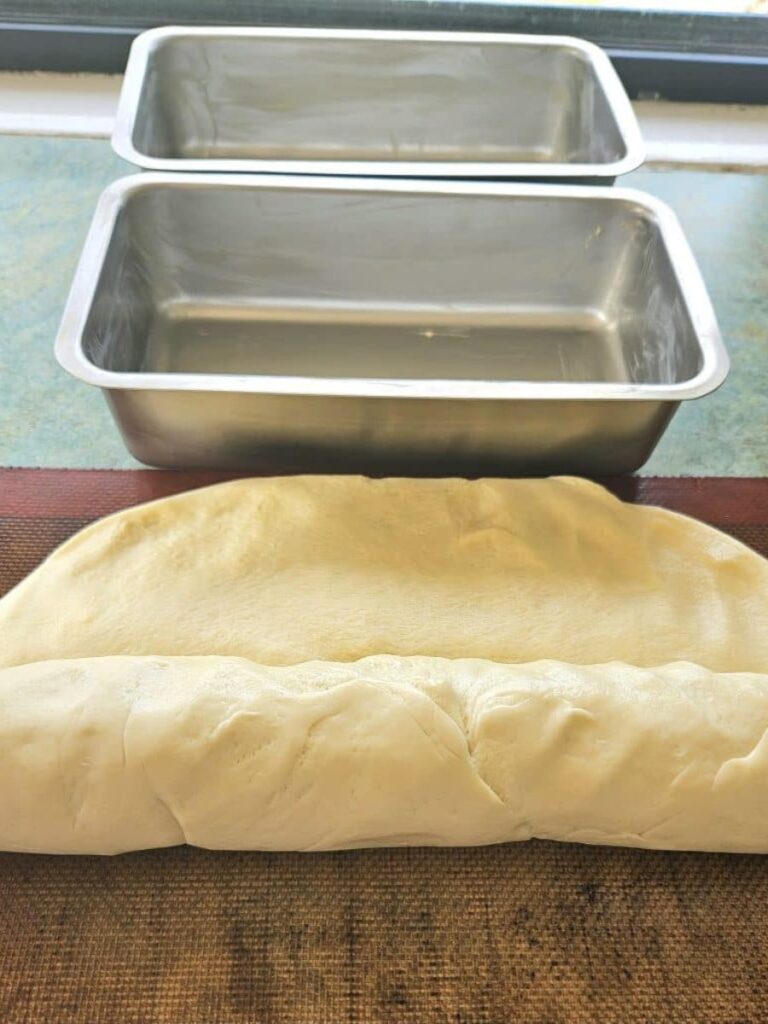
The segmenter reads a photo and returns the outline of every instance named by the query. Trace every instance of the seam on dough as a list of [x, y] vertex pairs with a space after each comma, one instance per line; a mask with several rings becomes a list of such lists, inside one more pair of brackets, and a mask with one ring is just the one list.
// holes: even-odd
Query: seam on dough
[[230, 705], [230, 709], [225, 717], [218, 722], [214, 727], [209, 737], [211, 741], [215, 741], [218, 737], [219, 733], [225, 730], [234, 722], [240, 718], [247, 717], [260, 717], [260, 713], [255, 709], [238, 707], [234, 705]]
[[[464, 728], [465, 739], [468, 755], [473, 768], [478, 778], [481, 782], [501, 805], [506, 806], [506, 802], [502, 796], [483, 774], [477, 762], [475, 750], [476, 744], [472, 741], [470, 732], [466, 725]], [[464, 714], [462, 709], [462, 719], [464, 719]]]
[[74, 832], [78, 831], [80, 824], [80, 820], [84, 811], [86, 802], [83, 798], [79, 803], [75, 812], [74, 817], [72, 820], [72, 829]]
[[[469, 729], [464, 707], [462, 695], [456, 693], [461, 725], [460, 735], [467, 754], [468, 761], [477, 779], [495, 801], [505, 807], [507, 803], [483, 775], [478, 766], [475, 757], [474, 746], [471, 742]], [[445, 752], [457, 760], [461, 761], [460, 756], [439, 743], [425, 731], [399, 694], [393, 693], [420, 730], [430, 741], [435, 746], [442, 747]], [[418, 689], [429, 700], [442, 718], [447, 719], [451, 726], [458, 728], [454, 720], [426, 689]], [[372, 686], [376, 686], [375, 682], [370, 681]], [[394, 691], [384, 691], [389, 693]]]
[[127, 756], [126, 737], [129, 723], [133, 713], [133, 704], [129, 703], [127, 711], [124, 720], [121, 738], [122, 758], [122, 767], [124, 773], [127, 768]]
[[190, 845], [194, 845], [188, 840], [184, 826], [170, 805], [160, 794], [152, 782], [150, 775], [143, 760], [141, 760], [140, 765], [148, 785], [156, 801], [162, 806], [176, 826], [180, 834], [180, 842]]
[[666, 825], [670, 822], [682, 816], [681, 812], [677, 812], [666, 816], [655, 824], [635, 833], [640, 838], [647, 838], [651, 833], [656, 831]]
[[[483, 785], [503, 807], [508, 807], [507, 801], [503, 797], [483, 774], [477, 762], [476, 755], [476, 744], [473, 738], [475, 730], [466, 712], [465, 701], [465, 695], [458, 692], [458, 706], [466, 748], [470, 762], [478, 778]], [[527, 703], [531, 697], [525, 697], [520, 703]]]
[[64, 734], [59, 736], [57, 742], [57, 760], [58, 770], [62, 777], [64, 790], [64, 801], [71, 816], [73, 832], [77, 830], [87, 797], [88, 789], [87, 778], [67, 771], [62, 762], [62, 747], [64, 743], [72, 734], [76, 734], [86, 711], [87, 698], [83, 698], [77, 706], [75, 720]]
[[768, 727], [761, 734], [759, 739], [754, 743], [752, 747], [745, 755], [733, 757], [728, 759], [721, 764], [713, 779], [711, 788], [713, 792], [726, 784], [722, 778], [723, 773], [728, 771], [731, 766], [735, 768], [748, 762], [756, 755], [760, 747], [764, 745], [768, 740]]
[[342, 846], [327, 846], [320, 840], [302, 848], [303, 852], [330, 852], [346, 850], [365, 849], [386, 846], [396, 847], [411, 846], [429, 847], [446, 845], [437, 833], [383, 833], [372, 835], [355, 837], [349, 840], [344, 840]]
[[343, 712], [339, 709], [335, 709], [315, 718], [306, 729], [301, 748], [296, 755], [290, 757], [290, 763], [288, 772], [281, 782], [279, 790], [274, 789], [267, 804], [272, 805], [279, 792], [285, 793], [291, 788], [294, 778], [304, 761], [312, 744], [312, 737], [323, 724], [337, 717]]

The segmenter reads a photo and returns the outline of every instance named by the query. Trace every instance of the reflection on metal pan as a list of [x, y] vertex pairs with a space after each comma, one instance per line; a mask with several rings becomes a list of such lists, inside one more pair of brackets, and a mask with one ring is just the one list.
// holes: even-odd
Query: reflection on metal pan
[[143, 168], [153, 170], [304, 173], [612, 182], [617, 175], [636, 168], [643, 159], [643, 146], [631, 105], [607, 56], [596, 46], [574, 38], [492, 34], [389, 32], [350, 30], [161, 28], [144, 33], [133, 43], [112, 142], [119, 155]]

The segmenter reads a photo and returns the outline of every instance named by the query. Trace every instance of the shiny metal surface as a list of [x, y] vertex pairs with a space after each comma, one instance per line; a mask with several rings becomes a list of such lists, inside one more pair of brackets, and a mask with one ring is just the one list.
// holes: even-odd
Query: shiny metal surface
[[252, 465], [264, 458], [284, 468], [424, 472], [623, 472], [642, 465], [681, 400], [702, 397], [723, 382], [728, 363], [704, 286], [675, 216], [658, 200], [627, 190], [556, 186], [360, 181], [344, 179], [145, 174], [119, 180], [102, 194], [57, 339], [57, 358], [75, 376], [105, 389], [128, 447], [141, 461], [160, 466]]
[[134, 42], [126, 72], [112, 145], [121, 157], [148, 170], [231, 171], [482, 178], [579, 180], [606, 183], [643, 162], [643, 146], [631, 105], [607, 56], [596, 46], [574, 38], [520, 35], [301, 29], [160, 28], [144, 33]]

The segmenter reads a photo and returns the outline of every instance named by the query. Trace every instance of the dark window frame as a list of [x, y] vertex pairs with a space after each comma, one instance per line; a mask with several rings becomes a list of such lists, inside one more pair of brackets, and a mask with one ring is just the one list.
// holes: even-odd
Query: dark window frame
[[684, 13], [567, 6], [539, 6], [483, 0], [118, 0], [69, 0], [63, 12], [61, 0], [33, 0], [34, 12], [30, 12], [30, 0], [0, 0], [0, 69], [119, 73], [123, 70], [131, 42], [140, 31], [160, 24], [301, 25], [305, 26], [523, 32], [574, 35], [591, 40], [607, 49], [631, 97], [659, 97], [671, 100], [768, 104], [768, 16]]

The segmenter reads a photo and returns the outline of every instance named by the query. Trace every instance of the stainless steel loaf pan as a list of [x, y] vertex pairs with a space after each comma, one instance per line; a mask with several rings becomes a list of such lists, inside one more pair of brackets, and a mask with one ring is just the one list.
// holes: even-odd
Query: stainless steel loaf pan
[[458, 473], [620, 472], [634, 470], [646, 460], [681, 400], [699, 398], [719, 386], [729, 367], [706, 290], [675, 216], [663, 204], [638, 192], [608, 188], [408, 182], [339, 179], [145, 174], [119, 180], [102, 194], [74, 282], [57, 342], [58, 359], [74, 376], [104, 389], [126, 443], [139, 460], [157, 466], [249, 466], [264, 460], [283, 468]]
[[642, 163], [643, 145], [631, 105], [607, 56], [596, 46], [574, 38], [518, 35], [297, 29], [160, 28], [143, 34], [132, 44], [112, 143], [119, 156], [143, 168], [156, 170], [311, 173], [607, 182]]

